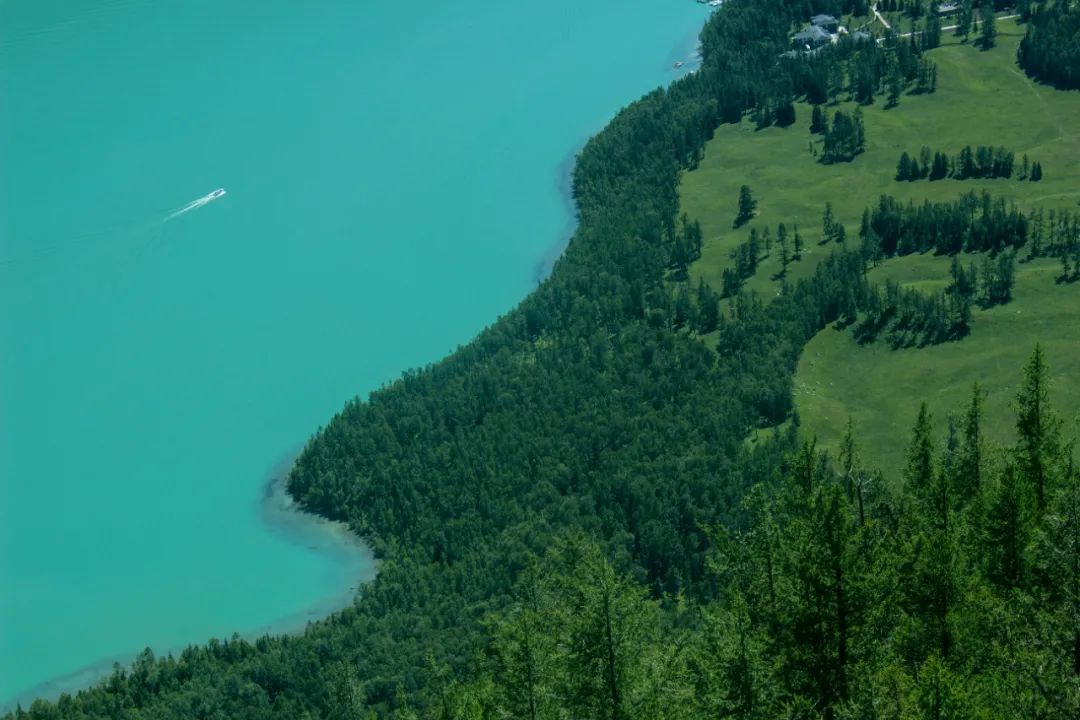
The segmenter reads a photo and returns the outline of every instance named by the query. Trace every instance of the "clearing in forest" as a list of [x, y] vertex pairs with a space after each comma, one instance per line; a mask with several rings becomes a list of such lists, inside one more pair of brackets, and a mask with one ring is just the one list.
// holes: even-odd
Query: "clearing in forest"
[[[833, 245], [820, 245], [824, 204], [830, 202], [836, 220], [845, 225], [849, 246], [857, 247], [861, 213], [884, 193], [914, 203], [950, 201], [969, 191], [1010, 199], [1022, 209], [1080, 209], [1080, 93], [1058, 91], [1029, 80], [1016, 65], [1016, 49], [1025, 29], [1009, 19], [998, 23], [997, 48], [984, 52], [945, 33], [942, 46], [927, 53], [939, 68], [936, 93], [902, 97], [899, 106], [886, 110], [884, 97], [863, 108], [867, 149], [851, 162], [824, 166], [810, 149], [821, 137], [809, 134], [811, 107], [799, 103], [794, 126], [755, 131], [749, 123], [721, 126], [698, 168], [685, 174], [680, 189], [683, 211], [701, 223], [704, 239], [702, 258], [691, 267], [692, 280], [703, 278], [719, 291], [724, 269], [732, 266], [731, 252], [755, 228], [776, 237], [778, 223], [785, 223], [790, 234], [796, 224], [805, 246], [802, 260], [788, 265], [788, 280], [806, 276]], [[1059, 262], [1042, 259], [1017, 265], [1013, 302], [987, 310], [975, 310], [971, 334], [961, 341], [920, 349], [891, 350], [883, 341], [860, 347], [848, 331], [827, 328], [811, 341], [804, 352], [795, 381], [796, 404], [806, 437], [816, 436], [824, 446], [835, 450], [849, 414], [854, 420], [867, 463], [890, 469], [899, 467], [920, 400], [927, 399], [941, 436], [949, 413], [959, 411], [976, 379], [987, 389], [987, 431], [992, 440], [1011, 440], [1012, 414], [1009, 407], [1023, 365], [1036, 341], [1043, 343], [1055, 383], [1052, 398], [1066, 422], [1066, 432], [1075, 432], [1080, 401], [1080, 353], [1076, 352], [1080, 318], [1080, 284], [1055, 284]], [[922, 146], [954, 156], [965, 146], [1002, 146], [1015, 153], [1017, 171], [1010, 178], [900, 182], [894, 179], [902, 152], [917, 157]], [[891, 279], [926, 289], [941, 289], [948, 280], [949, 258], [926, 255], [891, 259], [871, 273], [871, 280]], [[744, 286], [769, 298], [779, 291], [780, 253], [775, 248]], [[758, 206], [753, 220], [734, 230], [740, 185], [749, 185]], [[1041, 163], [1044, 176], [1040, 183], [1018, 179], [1023, 156]], [[831, 115], [838, 109], [853, 111], [852, 102], [824, 108]]]

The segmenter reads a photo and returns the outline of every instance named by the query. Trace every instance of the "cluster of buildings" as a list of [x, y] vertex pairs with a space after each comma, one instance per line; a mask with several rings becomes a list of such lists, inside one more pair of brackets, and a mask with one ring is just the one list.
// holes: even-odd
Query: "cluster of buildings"
[[818, 14], [811, 18], [811, 23], [792, 37], [792, 45], [795, 50], [813, 50], [836, 41], [840, 31], [839, 21], [831, 15]]
[[[813, 16], [809, 25], [791, 37], [792, 50], [784, 53], [783, 57], [797, 57], [802, 53], [812, 53], [829, 44], [838, 42], [839, 38], [842, 34], [848, 34], [847, 30], [839, 24], [839, 20], [831, 15], [821, 14]], [[856, 40], [872, 40], [872, 35], [859, 29], [849, 35]]]

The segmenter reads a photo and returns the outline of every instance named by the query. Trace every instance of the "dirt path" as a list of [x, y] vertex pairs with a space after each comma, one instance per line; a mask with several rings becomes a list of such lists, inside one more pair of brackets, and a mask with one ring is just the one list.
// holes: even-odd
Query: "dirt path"
[[882, 16], [878, 10], [878, 6], [876, 2], [873, 8], [873, 12], [876, 17], [888, 31], [891, 27], [887, 20]]

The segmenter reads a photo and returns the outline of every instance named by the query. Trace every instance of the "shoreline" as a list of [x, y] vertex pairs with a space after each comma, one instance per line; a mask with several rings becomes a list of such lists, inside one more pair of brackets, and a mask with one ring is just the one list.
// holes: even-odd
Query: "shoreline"
[[[319, 621], [349, 606], [364, 583], [374, 580], [378, 570], [378, 562], [370, 548], [342, 522], [335, 521], [301, 510], [287, 490], [288, 475], [301, 451], [296, 449], [274, 465], [260, 487], [254, 508], [269, 531], [293, 544], [330, 557], [333, 561], [335, 574], [345, 579], [345, 585], [291, 614], [264, 623], [252, 629], [220, 637], [212, 635], [177, 646], [165, 648], [150, 648], [156, 657], [177, 656], [187, 647], [205, 645], [210, 639], [231, 640], [237, 637], [250, 642], [265, 635], [298, 635], [304, 633], [310, 623]], [[34, 700], [40, 699], [54, 702], [63, 694], [75, 695], [80, 691], [94, 686], [109, 677], [118, 663], [125, 671], [145, 647], [105, 658], [36, 685], [14, 695], [10, 700], [0, 701], [0, 714], [12, 712], [20, 705], [25, 711]]]
[[[583, 139], [579, 140], [556, 167], [556, 183], [566, 218], [563, 230], [559, 234], [559, 240], [550, 246], [534, 264], [534, 282], [537, 287], [546, 280], [567, 248], [575, 233], [579, 224], [578, 209], [573, 197], [573, 176], [577, 158], [589, 140], [610, 123], [614, 113], [599, 128], [586, 134]], [[700, 36], [700, 25], [694, 32], [686, 36], [673, 46], [664, 64], [666, 70], [676, 75], [668, 84], [697, 71], [702, 64]], [[674, 67], [674, 62], [681, 62], [680, 67]]]
[[[379, 562], [370, 548], [341, 521], [336, 521], [302, 510], [287, 490], [288, 475], [307, 442], [273, 465], [259, 491], [256, 510], [271, 532], [298, 546], [333, 557], [339, 573], [351, 576], [347, 586], [296, 612], [244, 632], [234, 632], [228, 636], [210, 636], [161, 650], [151, 648], [156, 658], [179, 655], [186, 647], [205, 645], [210, 639], [252, 641], [265, 635], [300, 635], [313, 622], [318, 622], [349, 606], [363, 585], [377, 578]], [[573, 197], [573, 175], [578, 156], [588, 141], [609, 124], [621, 108], [616, 108], [596, 128], [584, 134], [556, 167], [556, 180], [565, 219], [559, 239], [545, 250], [533, 265], [535, 284], [539, 285], [548, 277], [574, 237], [579, 224], [578, 208]], [[144, 648], [108, 657], [34, 686], [6, 701], [0, 701], [0, 714], [12, 712], [21, 705], [25, 711], [37, 698], [54, 702], [63, 694], [75, 695], [106, 680], [118, 664], [126, 671]], [[657, 87], [663, 87], [696, 70], [701, 64], [699, 36], [701, 26], [697, 25], [694, 32], [673, 45], [664, 67], [674, 75]], [[683, 61], [685, 65], [672, 69], [673, 60]]]
[[573, 174], [578, 156], [588, 140], [577, 143], [576, 149], [571, 150], [557, 167], [557, 188], [566, 218], [563, 229], [559, 232], [559, 240], [548, 248], [534, 265], [534, 281], [537, 286], [544, 282], [553, 270], [555, 265], [564, 253], [577, 229], [579, 222], [577, 207], [573, 197]]

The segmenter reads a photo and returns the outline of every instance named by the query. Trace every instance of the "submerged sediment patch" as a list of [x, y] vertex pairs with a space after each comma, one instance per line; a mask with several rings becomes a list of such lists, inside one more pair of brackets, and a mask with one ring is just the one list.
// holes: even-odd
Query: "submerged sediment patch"
[[[256, 501], [256, 511], [272, 532], [309, 551], [331, 557], [334, 561], [335, 577], [340, 579], [335, 590], [307, 607], [242, 633], [233, 633], [230, 637], [252, 640], [265, 635], [296, 634], [304, 632], [309, 624], [349, 605], [364, 583], [374, 578], [378, 566], [373, 553], [345, 524], [304, 511], [287, 492], [288, 476], [299, 453], [295, 450], [277, 463], [268, 474]], [[110, 656], [32, 687], [0, 704], [0, 714], [12, 711], [19, 705], [26, 707], [36, 699], [56, 700], [62, 693], [72, 693], [106, 679], [117, 666], [127, 667], [143, 649], [134, 650]], [[150, 648], [157, 656], [178, 655], [185, 646]], [[200, 644], [209, 638], [203, 638], [193, 644]]]

